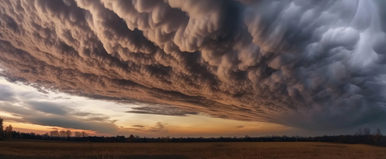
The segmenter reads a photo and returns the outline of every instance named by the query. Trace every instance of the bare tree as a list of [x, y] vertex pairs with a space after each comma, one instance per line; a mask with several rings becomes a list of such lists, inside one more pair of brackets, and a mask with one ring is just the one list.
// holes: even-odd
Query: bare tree
[[59, 132], [56, 130], [52, 131], [50, 131], [50, 136], [53, 137], [59, 137]]
[[4, 133], [3, 128], [4, 130], [3, 125], [3, 118], [0, 118], [0, 139], [1, 141], [4, 137]]
[[42, 136], [45, 138], [49, 138], [49, 134], [47, 133], [46, 133]]
[[67, 138], [70, 138], [72, 136], [72, 132], [69, 130], [66, 131]]
[[363, 129], [362, 128], [358, 128], [358, 130], [356, 134], [356, 135], [361, 136], [363, 135]]
[[379, 141], [382, 136], [381, 130], [378, 128], [377, 128], [374, 134], [373, 139], [376, 145], [377, 144], [378, 144]]
[[10, 124], [7, 128], [6, 126], [5, 133], [8, 139], [12, 139], [12, 132], [13, 128]]
[[82, 133], [80, 132], [75, 132], [75, 137], [79, 138], [82, 137]]
[[67, 136], [67, 132], [63, 130], [62, 130], [58, 133], [60, 133], [60, 137], [62, 138], [66, 138]]
[[369, 128], [364, 128], [363, 131], [364, 135], [368, 136], [371, 135], [371, 129]]
[[87, 133], [83, 131], [82, 132], [82, 137], [88, 137], [88, 133]]
[[375, 135], [382, 135], [381, 131], [378, 127], [375, 132]]

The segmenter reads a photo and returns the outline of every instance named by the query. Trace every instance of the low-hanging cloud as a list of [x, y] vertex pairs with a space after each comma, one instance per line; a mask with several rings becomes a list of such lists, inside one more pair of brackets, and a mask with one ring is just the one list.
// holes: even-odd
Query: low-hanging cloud
[[[36, 104], [38, 103], [42, 104], [41, 107], [36, 108], [34, 107], [26, 107], [16, 106], [6, 102], [0, 102], [0, 111], [12, 114], [12, 115], [16, 117], [5, 117], [6, 120], [10, 121], [14, 121], [22, 123], [27, 123], [40, 125], [47, 126], [56, 126], [66, 128], [89, 130], [95, 131], [101, 133], [113, 133], [117, 131], [118, 127], [109, 120], [109, 118], [101, 114], [94, 114], [78, 112], [69, 108], [64, 107], [61, 109], [59, 108], [55, 108], [55, 104], [51, 103], [47, 103], [35, 102]], [[82, 116], [77, 115], [82, 113]], [[99, 115], [99, 118], [95, 117]], [[55, 109], [51, 109], [54, 107]]]
[[66, 115], [70, 110], [67, 108], [63, 106], [54, 103], [48, 102], [44, 102], [30, 101], [25, 103], [30, 106], [28, 107], [33, 110], [39, 111], [45, 113], [61, 115]]
[[0, 91], [0, 101], [16, 101], [15, 96], [14, 98], [14, 93], [13, 91], [9, 86], [3, 85], [0, 84], [0, 89], [1, 87], [2, 91]]
[[171, 106], [165, 105], [153, 104], [155, 105], [147, 106], [138, 107], [130, 108], [133, 110], [127, 111], [126, 112], [126, 113], [130, 113], [145, 114], [161, 115], [174, 116], [182, 116], [193, 115], [197, 115], [198, 113], [196, 112], [188, 111], [176, 108]]
[[386, 122], [386, 82], [386, 55], [385, 13], [382, 9], [386, 4], [380, 0], [234, 0], [84, 0], [1, 0], [0, 5], [0, 67], [4, 69], [0, 74], [14, 81], [22, 81], [73, 94], [108, 99], [131, 100], [138, 102], [170, 105], [218, 117], [242, 120], [273, 122], [307, 129], [352, 127], [368, 123]]

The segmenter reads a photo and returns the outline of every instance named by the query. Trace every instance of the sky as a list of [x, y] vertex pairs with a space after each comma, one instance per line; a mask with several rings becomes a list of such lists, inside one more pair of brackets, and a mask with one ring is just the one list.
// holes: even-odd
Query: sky
[[135, 134], [152, 137], [163, 136], [239, 136], [351, 134], [361, 127], [379, 128], [386, 132], [386, 50], [384, 46], [386, 42], [386, 13], [383, 9], [386, 5], [382, 0], [170, 0], [1, 0], [0, 6], [0, 117], [5, 118], [5, 122], [20, 130], [43, 133], [52, 130], [86, 131], [96, 135], [124, 135]]
[[[136, 111], [136, 108], [149, 108], [141, 104], [130, 104], [94, 99], [72, 95], [65, 93], [41, 90], [32, 86], [17, 82], [10, 82], [0, 77], [0, 86], [3, 90], [1, 93], [0, 114], [5, 120], [4, 126], [12, 125], [16, 131], [27, 132], [33, 132], [43, 134], [55, 130], [85, 131], [92, 135], [104, 136], [119, 135], [128, 135], [133, 134], [141, 136], [154, 137], [165, 136], [188, 137], [192, 136], [199, 137], [208, 137], [258, 135], [260, 136], [266, 133], [275, 133], [280, 132], [284, 134], [292, 128], [283, 125], [261, 122], [253, 122], [214, 118], [199, 113], [191, 114], [184, 114], [183, 111], [175, 110], [166, 112], [154, 111]], [[169, 107], [168, 109], [177, 109]]]

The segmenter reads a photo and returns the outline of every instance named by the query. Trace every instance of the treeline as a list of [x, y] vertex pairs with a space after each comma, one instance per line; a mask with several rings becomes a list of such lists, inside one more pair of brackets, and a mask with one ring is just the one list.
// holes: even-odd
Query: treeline
[[176, 138], [166, 137], [150, 138], [142, 137], [131, 135], [127, 137], [123, 136], [114, 136], [110, 137], [102, 136], [76, 136], [78, 137], [72, 136], [51, 136], [47, 133], [43, 135], [32, 133], [24, 133], [13, 131], [10, 136], [9, 134], [7, 139], [25, 139], [48, 140], [67, 141], [90, 142], [154, 142], [152, 143], [160, 142], [158, 143], [167, 142], [330, 142], [352, 144], [366, 144], [380, 146], [386, 146], [386, 137], [381, 134], [363, 134], [347, 135], [325, 136], [310, 137], [290, 136], [276, 136], [254, 137], [244, 136], [246, 137], [234, 137], [202, 138], [204, 137], [194, 138], [190, 137], [186, 138]]
[[330, 142], [352, 144], [366, 144], [386, 147], [386, 136], [383, 136], [379, 128], [372, 132], [369, 128], [359, 128], [354, 135], [346, 135], [324, 136], [309, 137], [293, 136], [276, 136], [254, 137], [244, 136], [246, 137], [234, 137], [202, 138], [204, 137], [194, 138], [190, 137], [186, 138], [176, 138], [166, 137], [150, 138], [142, 137], [131, 135], [127, 137], [125, 136], [112, 136], [108, 137], [104, 136], [90, 136], [85, 132], [74, 132], [74, 135], [70, 130], [66, 130], [58, 131], [57, 130], [41, 135], [41, 134], [17, 132], [12, 130], [12, 126], [8, 126], [4, 131], [3, 129], [2, 120], [0, 117], [0, 140], [5, 139], [24, 139], [47, 140], [67, 141], [86, 142], [137, 142], [141, 143], [146, 142], [158, 143], [171, 142]]
[[48, 136], [56, 138], [65, 138], [76, 137], [78, 138], [83, 137], [87, 137], [89, 136], [88, 133], [84, 132], [85, 131], [79, 132], [74, 132], [74, 136], [71, 135], [73, 134], [70, 130], [64, 131], [66, 130], [57, 131], [59, 130], [53, 130], [55, 131], [50, 131], [49, 135], [48, 133], [47, 133], [43, 135]]
[[10, 125], [5, 128], [5, 129], [4, 131], [3, 120], [4, 119], [0, 118], [0, 140], [3, 140], [5, 138], [10, 139], [8, 138], [12, 138], [12, 135], [14, 131], [13, 132], [13, 127]]

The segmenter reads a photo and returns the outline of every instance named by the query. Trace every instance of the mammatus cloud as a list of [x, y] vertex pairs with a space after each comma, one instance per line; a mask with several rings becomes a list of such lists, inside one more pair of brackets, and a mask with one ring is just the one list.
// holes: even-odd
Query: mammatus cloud
[[[380, 0], [264, 0], [144, 0], [138, 1], [116, 0], [3, 0], [0, 3], [0, 65], [4, 70], [1, 74], [14, 81], [23, 81], [77, 95], [171, 105], [217, 117], [246, 120], [272, 122], [307, 129], [320, 129], [358, 126], [362, 124], [385, 122], [386, 50], [383, 45], [386, 41], [384, 3]], [[64, 113], [54, 108], [46, 111]], [[45, 122], [42, 118], [39, 122]]]

